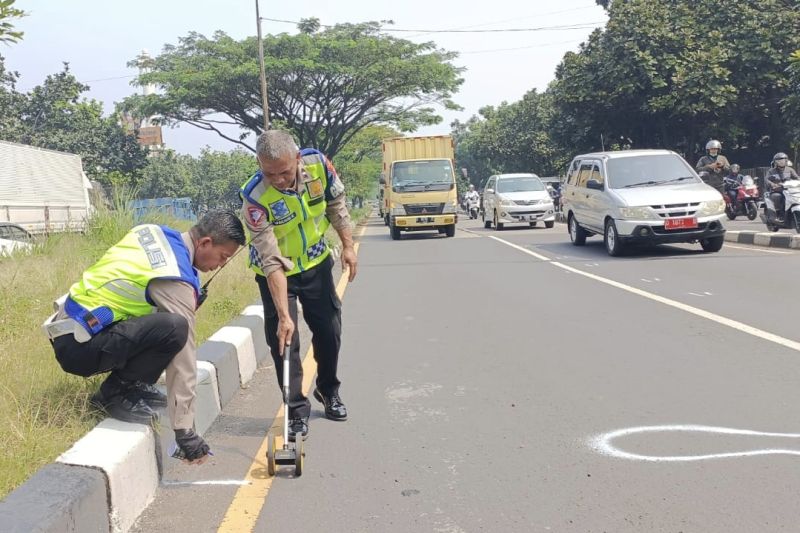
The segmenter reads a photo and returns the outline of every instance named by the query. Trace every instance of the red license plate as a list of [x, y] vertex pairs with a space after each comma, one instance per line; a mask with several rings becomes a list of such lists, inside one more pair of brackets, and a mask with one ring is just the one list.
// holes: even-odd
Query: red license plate
[[690, 217], [684, 218], [674, 218], [665, 220], [665, 230], [690, 229], [694, 229], [698, 227], [698, 223], [696, 218]]

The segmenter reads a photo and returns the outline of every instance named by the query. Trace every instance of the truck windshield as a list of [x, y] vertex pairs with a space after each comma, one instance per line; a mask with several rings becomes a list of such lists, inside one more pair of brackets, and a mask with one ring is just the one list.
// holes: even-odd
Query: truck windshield
[[392, 185], [395, 190], [413, 191], [428, 190], [448, 190], [452, 187], [454, 182], [452, 166], [449, 160], [432, 160], [428, 161], [407, 161], [397, 162], [393, 165], [392, 176]]
[[540, 179], [534, 176], [530, 176], [528, 177], [510, 177], [498, 179], [497, 184], [497, 192], [502, 193], [537, 191], [543, 191], [545, 188]]

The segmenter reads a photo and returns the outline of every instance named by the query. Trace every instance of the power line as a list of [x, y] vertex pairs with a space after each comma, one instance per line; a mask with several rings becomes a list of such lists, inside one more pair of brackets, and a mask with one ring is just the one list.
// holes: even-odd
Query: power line
[[[381, 28], [381, 31], [390, 32], [431, 34], [442, 33], [500, 33], [523, 32], [552, 31], [563, 31], [593, 28], [606, 21], [596, 21], [570, 25], [546, 26], [527, 28], [480, 29], [441, 29], [437, 30], [415, 29]], [[264, 17], [263, 20], [274, 22], [293, 24], [298, 25], [300, 21], [294, 21], [279, 19], [268, 18]], [[329, 28], [333, 28], [333, 25], [328, 25], [320, 24], [321, 27]]]
[[541, 48], [565, 44], [577, 44], [583, 41], [572, 40], [536, 45], [532, 45], [519, 47], [505, 48], [492, 49], [478, 50], [459, 52], [458, 51], [459, 55], [470, 54], [488, 53], [493, 52], [513, 51], [520, 50], [537, 48]]

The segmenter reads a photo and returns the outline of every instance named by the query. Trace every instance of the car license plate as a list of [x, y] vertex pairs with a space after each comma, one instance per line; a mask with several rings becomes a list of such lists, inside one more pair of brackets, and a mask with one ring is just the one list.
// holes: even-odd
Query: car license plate
[[432, 217], [417, 217], [416, 222], [419, 223], [432, 223], [434, 222], [434, 218]]
[[687, 217], [683, 218], [674, 218], [665, 220], [665, 230], [689, 229], [693, 229], [698, 227], [698, 223], [696, 218], [692, 217]]

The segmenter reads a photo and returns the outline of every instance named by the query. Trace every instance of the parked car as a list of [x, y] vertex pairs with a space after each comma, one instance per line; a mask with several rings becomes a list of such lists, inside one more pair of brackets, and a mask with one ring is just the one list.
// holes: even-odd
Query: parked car
[[491, 176], [488, 180], [484, 189], [482, 209], [482, 218], [487, 229], [493, 225], [496, 230], [503, 230], [506, 223], [525, 223], [533, 227], [541, 220], [547, 228], [552, 228], [555, 222], [555, 215], [553, 201], [544, 184], [535, 174], [525, 173], [503, 174]]
[[9, 255], [13, 252], [22, 251], [30, 251], [33, 247], [33, 238], [31, 234], [19, 225], [7, 222], [0, 222], [0, 256], [5, 256]]
[[718, 252], [723, 246], [725, 230], [722, 222], [725, 204], [720, 193], [702, 181], [691, 166], [677, 153], [666, 150], [630, 150], [586, 154], [575, 157], [569, 167], [566, 185], [562, 196], [571, 242], [580, 247], [591, 235], [603, 235], [607, 253], [612, 256], [620, 255], [628, 244], [692, 243], [699, 242], [705, 252]]

